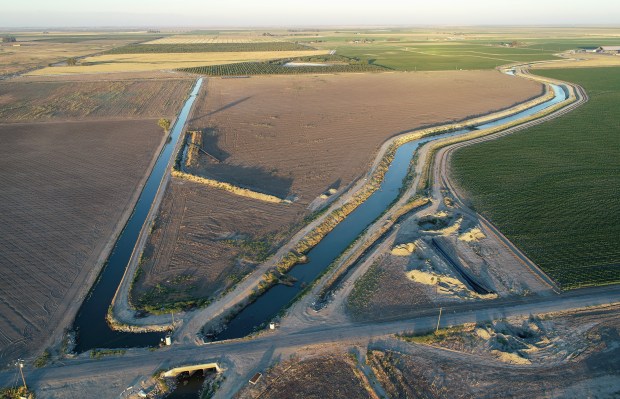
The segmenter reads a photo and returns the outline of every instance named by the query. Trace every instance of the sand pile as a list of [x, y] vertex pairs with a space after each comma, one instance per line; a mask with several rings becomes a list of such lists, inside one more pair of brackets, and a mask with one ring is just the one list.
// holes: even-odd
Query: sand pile
[[397, 256], [408, 256], [412, 254], [416, 249], [416, 245], [413, 243], [407, 243], [403, 244], [400, 244], [391, 249], [391, 254]]
[[458, 236], [459, 240], [467, 242], [476, 242], [486, 237], [479, 228], [473, 228]]

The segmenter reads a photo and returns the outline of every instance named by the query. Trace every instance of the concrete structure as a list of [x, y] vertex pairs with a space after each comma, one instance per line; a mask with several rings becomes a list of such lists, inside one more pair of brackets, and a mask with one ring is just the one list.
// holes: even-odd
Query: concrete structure
[[598, 48], [597, 47], [597, 52], [602, 53], [620, 54], [620, 46], [602, 46]]
[[221, 369], [217, 363], [203, 363], [205, 364], [190, 365], [173, 368], [167, 371], [163, 375], [163, 377], [175, 377], [184, 372], [188, 372], [190, 374], [200, 370], [206, 371], [209, 370], [216, 370], [217, 373], [221, 372]]

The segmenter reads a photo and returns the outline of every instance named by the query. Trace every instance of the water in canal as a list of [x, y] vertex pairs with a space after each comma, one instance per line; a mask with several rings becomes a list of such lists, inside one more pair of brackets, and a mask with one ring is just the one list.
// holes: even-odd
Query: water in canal
[[[244, 309], [231, 320], [223, 331], [216, 335], [215, 340], [223, 340], [243, 337], [251, 333], [275, 317], [283, 307], [290, 303], [306, 284], [310, 283], [344, 251], [397, 197], [402, 186], [403, 180], [407, 174], [410, 162], [418, 146], [426, 142], [467, 133], [470, 130], [462, 130], [409, 142], [399, 147], [389, 168], [380, 189], [374, 193], [325, 236], [321, 242], [308, 252], [309, 263], [296, 265], [288, 274], [298, 280], [293, 286], [277, 284]], [[560, 86], [552, 85], [555, 94], [554, 98], [537, 106], [508, 117], [475, 127], [477, 129], [486, 129], [529, 116], [566, 99], [566, 93]]]
[[[462, 134], [468, 131], [464, 130], [410, 142], [399, 147], [379, 189], [357, 208], [308, 253], [309, 262], [295, 267], [288, 273], [299, 281], [293, 286], [276, 285], [239, 313], [215, 339], [220, 340], [243, 337], [270, 320], [299, 293], [305, 284], [309, 284], [328, 266], [397, 198], [412, 157], [419, 145], [432, 140]], [[119, 285], [162, 178], [174, 153], [174, 149], [182, 131], [189, 112], [202, 83], [200, 78], [183, 108], [170, 134], [171, 140], [165, 145], [143, 190], [134, 211], [108, 259], [107, 264], [76, 317], [74, 328], [78, 331], [77, 352], [81, 352], [94, 348], [140, 347], [157, 345], [162, 337], [162, 333], [149, 333], [141, 334], [118, 332], [110, 329], [105, 320], [108, 308]], [[567, 96], [565, 89], [556, 85], [551, 85], [555, 93], [554, 98], [542, 104], [509, 117], [478, 126], [479, 130], [526, 117], [565, 100]]]
[[174, 154], [174, 150], [181, 135], [188, 115], [202, 83], [202, 77], [196, 83], [188, 99], [184, 105], [170, 133], [170, 138], [164, 145], [139, 197], [133, 212], [116, 242], [99, 277], [81, 307], [74, 322], [74, 328], [78, 333], [75, 351], [79, 353], [94, 348], [111, 348], [153, 346], [158, 344], [163, 335], [162, 333], [146, 333], [140, 334], [115, 331], [110, 328], [106, 321], [106, 314], [125, 271], [138, 238], [164, 175]]

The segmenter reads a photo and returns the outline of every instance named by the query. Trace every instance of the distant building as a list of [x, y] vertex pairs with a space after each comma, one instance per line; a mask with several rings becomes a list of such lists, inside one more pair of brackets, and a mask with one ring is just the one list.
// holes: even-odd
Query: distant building
[[602, 46], [597, 48], [597, 52], [601, 53], [616, 54], [620, 54], [620, 46]]

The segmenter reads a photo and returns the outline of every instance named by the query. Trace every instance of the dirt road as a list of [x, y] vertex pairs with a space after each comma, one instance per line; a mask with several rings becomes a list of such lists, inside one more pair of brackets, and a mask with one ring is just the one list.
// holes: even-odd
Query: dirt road
[[[419, 316], [410, 319], [367, 324], [359, 323], [326, 322], [297, 331], [287, 331], [281, 330], [271, 333], [266, 333], [254, 339], [245, 339], [208, 344], [201, 346], [178, 344], [154, 352], [144, 349], [129, 350], [124, 356], [103, 358], [98, 360], [89, 358], [88, 354], [84, 354], [75, 359], [64, 360], [48, 367], [25, 371], [30, 386], [37, 390], [51, 385], [62, 386], [69, 391], [74, 384], [89, 380], [103, 387], [107, 385], [106, 381], [117, 374], [136, 379], [136, 384], [142, 376], [148, 376], [155, 370], [181, 364], [194, 364], [211, 360], [227, 362], [226, 358], [230, 356], [242, 356], [246, 359], [258, 360], [266, 353], [272, 353], [277, 349], [292, 349], [324, 343], [339, 342], [368, 342], [387, 335], [407, 331], [431, 330], [436, 326], [438, 312], [434, 309], [421, 310]], [[516, 316], [520, 316], [620, 302], [620, 286], [610, 286], [585, 289], [547, 298], [531, 297], [472, 303], [444, 307], [441, 325], [446, 326]], [[15, 375], [15, 371], [11, 369], [0, 373], [0, 386], [12, 385]], [[112, 397], [118, 395], [122, 389], [117, 392], [106, 392]]]

